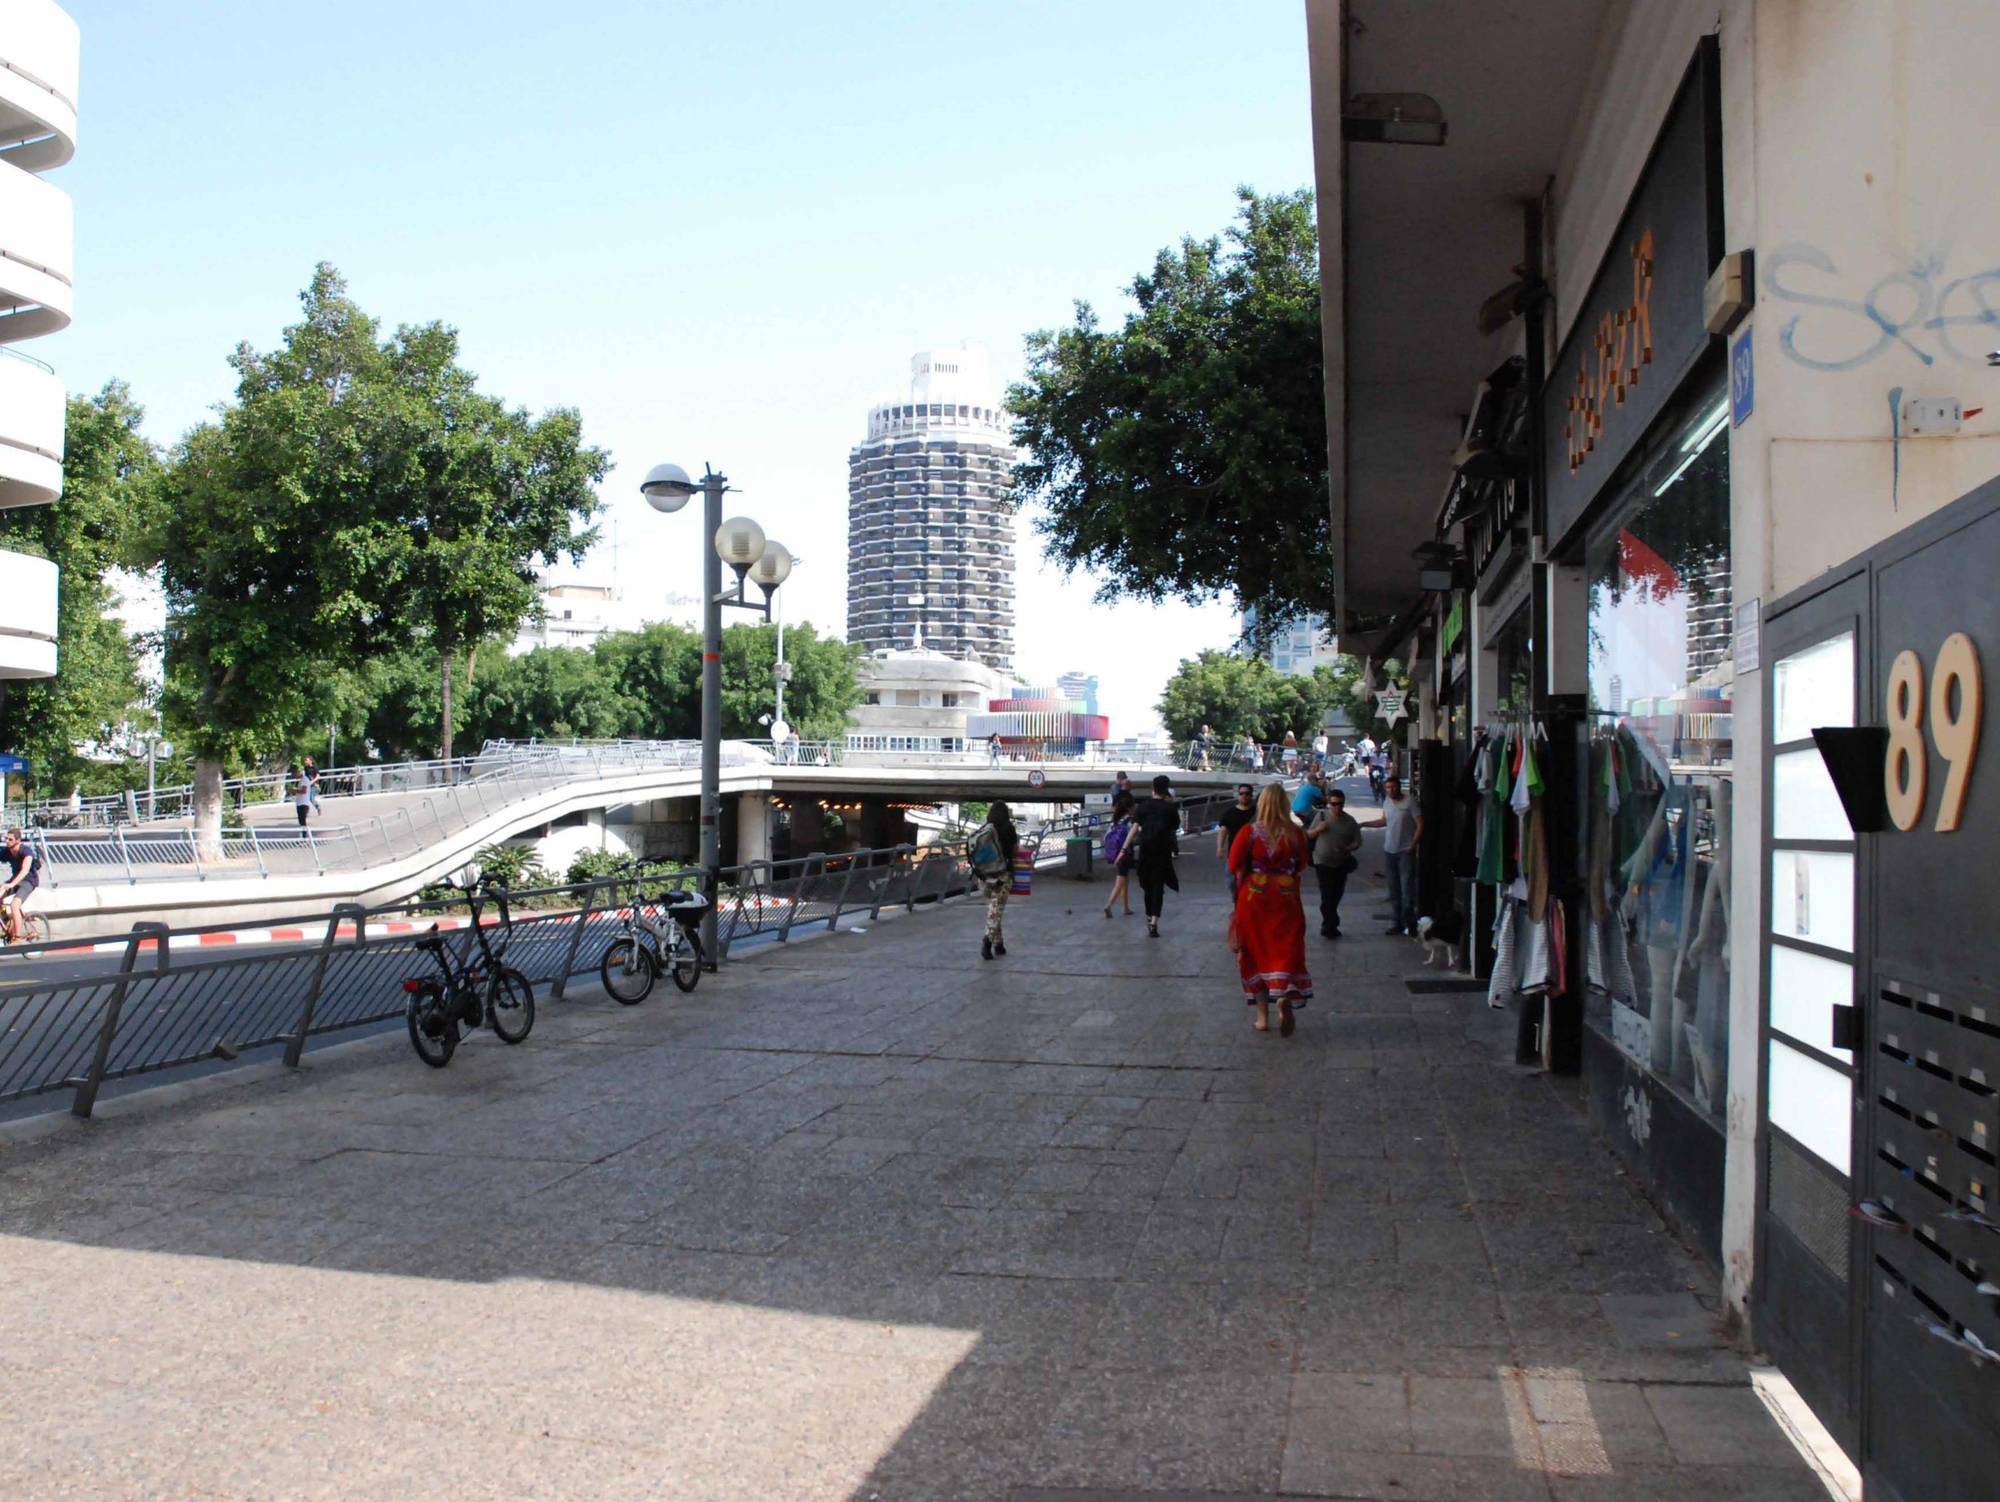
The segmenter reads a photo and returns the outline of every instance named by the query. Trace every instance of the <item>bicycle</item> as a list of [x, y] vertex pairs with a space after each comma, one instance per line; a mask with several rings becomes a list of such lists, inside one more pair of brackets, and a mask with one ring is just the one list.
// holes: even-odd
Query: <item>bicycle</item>
[[[406, 978], [401, 985], [409, 997], [405, 1016], [411, 1041], [420, 1059], [432, 1068], [444, 1068], [461, 1040], [461, 1026], [468, 1031], [488, 1022], [502, 1042], [515, 1045], [527, 1039], [536, 1017], [532, 983], [519, 971], [501, 962], [512, 926], [504, 887], [480, 887], [476, 871], [465, 880], [471, 919], [471, 941], [467, 947], [478, 949], [477, 965], [461, 951], [455, 952], [437, 924], [414, 942], [417, 948], [431, 955], [442, 973], [442, 980], [427, 976]], [[501, 943], [495, 948], [481, 919], [485, 897], [498, 900]]]
[[[606, 992], [623, 1005], [636, 1005], [650, 995], [659, 973], [665, 970], [682, 993], [692, 992], [698, 983], [704, 959], [699, 930], [709, 905], [702, 893], [682, 890], [667, 893], [661, 901], [649, 904], [635, 873], [632, 899], [623, 912], [620, 935], [608, 944], [600, 961], [600, 977]], [[666, 918], [655, 917], [648, 906], [662, 907]]]

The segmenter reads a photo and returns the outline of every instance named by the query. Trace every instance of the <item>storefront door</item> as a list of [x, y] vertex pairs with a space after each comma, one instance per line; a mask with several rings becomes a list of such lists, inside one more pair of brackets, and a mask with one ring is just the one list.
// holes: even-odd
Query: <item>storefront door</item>
[[1860, 572], [1768, 623], [1764, 841], [1769, 873], [1761, 950], [1765, 1005], [1760, 1040], [1763, 1102], [1757, 1265], [1757, 1334], [1846, 1450], [1858, 1453], [1857, 1287], [1865, 1279], [1852, 1232], [1856, 1059], [1835, 1037], [1836, 1008], [1851, 1008], [1857, 1000], [1856, 839], [1811, 732], [1815, 727], [1852, 727], [1860, 690], [1867, 579]]

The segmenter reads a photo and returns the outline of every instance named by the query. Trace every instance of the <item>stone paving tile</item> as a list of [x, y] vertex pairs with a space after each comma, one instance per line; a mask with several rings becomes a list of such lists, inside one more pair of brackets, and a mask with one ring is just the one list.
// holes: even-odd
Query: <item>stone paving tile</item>
[[[309, 1059], [303, 1072], [0, 1152], [1, 1318], [14, 1333], [0, 1367], [14, 1402], [0, 1495], [41, 1496], [53, 1474], [78, 1494], [414, 1498], [435, 1494], [417, 1458], [449, 1451], [457, 1496], [779, 1496], [828, 1502], [1292, 1496], [1605, 1502], [1815, 1496], [1710, 1319], [1716, 1293], [1587, 1131], [1571, 1088], [1511, 1069], [1512, 1023], [1473, 996], [1411, 997], [1416, 947], [1366, 935], [1366, 890], [1351, 898], [1354, 938], [1311, 951], [1322, 991], [1292, 1041], [1250, 1033], [1223, 947], [1213, 863], [1192, 855], [1159, 944], [1046, 887], [1009, 911], [1014, 953], [982, 965], [972, 903], [765, 953], [687, 996], [624, 1010], [576, 989], [527, 1050], [469, 1049], [437, 1076], [388, 1047]], [[43, 1378], [71, 1361], [118, 1374], [82, 1424]], [[471, 1393], [445, 1426], [410, 1412], [409, 1391]], [[226, 1415], [231, 1454], [182, 1441]], [[507, 1369], [514, 1410], [466, 1372]], [[335, 1402], [332, 1416], [293, 1411], [303, 1390]]]

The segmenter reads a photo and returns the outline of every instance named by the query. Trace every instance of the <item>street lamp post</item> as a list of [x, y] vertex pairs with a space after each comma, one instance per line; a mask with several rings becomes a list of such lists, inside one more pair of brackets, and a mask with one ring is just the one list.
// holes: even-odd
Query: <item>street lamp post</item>
[[[729, 487], [725, 477], [706, 465], [698, 483], [679, 465], [665, 463], [654, 466], [643, 480], [640, 491], [654, 508], [664, 514], [677, 513], [697, 491], [703, 496], [704, 534], [713, 544], [704, 551], [700, 806], [700, 860], [704, 893], [709, 903], [702, 930], [703, 946], [711, 970], [718, 964], [717, 921], [720, 869], [721, 612], [724, 605], [760, 612], [769, 621], [772, 595], [790, 571], [790, 557], [782, 545], [768, 542], [756, 523], [746, 518], [721, 519], [721, 501]], [[765, 596], [761, 606], [745, 599], [745, 576], [754, 576]], [[721, 569], [725, 561], [737, 572], [734, 594], [723, 592]]]
[[155, 815], [155, 764], [156, 752], [171, 758], [174, 750], [172, 743], [161, 739], [157, 733], [148, 733], [146, 737], [147, 757], [147, 820], [152, 820]]

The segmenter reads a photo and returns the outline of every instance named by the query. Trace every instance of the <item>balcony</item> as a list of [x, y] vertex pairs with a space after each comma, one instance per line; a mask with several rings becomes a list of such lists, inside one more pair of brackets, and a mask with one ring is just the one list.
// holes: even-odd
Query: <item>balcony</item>
[[56, 633], [58, 569], [50, 560], [0, 551], [0, 679], [49, 677], [57, 671]]
[[73, 208], [66, 193], [6, 161], [0, 161], [0, 344], [61, 330], [71, 319], [73, 256]]
[[80, 36], [75, 22], [50, 0], [0, 0], [0, 159], [26, 171], [40, 171], [65, 164], [74, 153]]
[[59, 379], [44, 365], [0, 347], [0, 509], [49, 503], [60, 494], [65, 414], [64, 390]]

